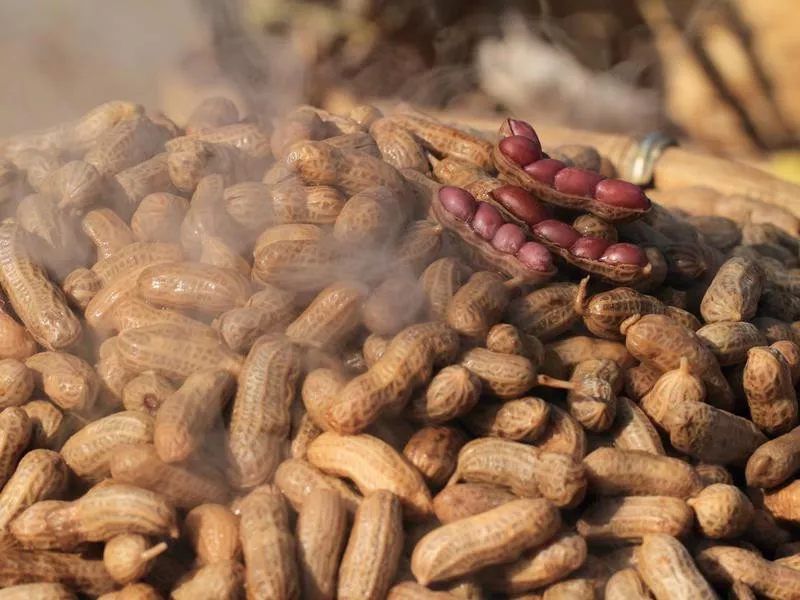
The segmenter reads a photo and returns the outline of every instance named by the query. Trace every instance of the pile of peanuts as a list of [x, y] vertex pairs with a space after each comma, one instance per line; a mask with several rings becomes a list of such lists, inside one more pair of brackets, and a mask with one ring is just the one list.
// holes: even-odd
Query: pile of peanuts
[[543, 148], [530, 124], [508, 118], [494, 137], [447, 125], [403, 105], [387, 116], [368, 104], [337, 116], [305, 105], [272, 122], [242, 116], [229, 100], [209, 97], [182, 127], [133, 103], [111, 101], [72, 123], [0, 141], [0, 284], [6, 296], [0, 324], [0, 600], [147, 600], [430, 599], [467, 598], [655, 600], [800, 599], [800, 478], [800, 434], [796, 388], [800, 371], [800, 241], [779, 222], [721, 216], [688, 214], [653, 203], [639, 187], [613, 178], [613, 166], [590, 146]]

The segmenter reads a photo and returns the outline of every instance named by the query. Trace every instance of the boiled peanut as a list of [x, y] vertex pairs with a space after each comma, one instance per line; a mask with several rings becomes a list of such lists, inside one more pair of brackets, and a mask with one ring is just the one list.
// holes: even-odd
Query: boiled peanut
[[312, 302], [286, 329], [286, 336], [295, 343], [308, 345], [325, 350], [336, 348], [350, 336], [362, 322], [361, 305], [367, 291], [364, 285], [354, 282], [337, 282], [321, 291]]
[[788, 599], [797, 596], [800, 585], [800, 572], [790, 568], [764, 559], [752, 552], [733, 546], [717, 546], [703, 549], [696, 554], [697, 563], [702, 572], [713, 582], [730, 584], [737, 581], [745, 584], [758, 594], [778, 600]]
[[428, 302], [428, 309], [432, 317], [441, 320], [445, 319], [448, 305], [456, 293], [468, 278], [469, 268], [455, 257], [445, 257], [432, 262], [424, 271], [419, 280], [421, 285], [427, 296]]
[[276, 486], [265, 485], [254, 488], [240, 503], [241, 520], [240, 525], [240, 536], [246, 568], [246, 584], [250, 598], [272, 598], [286, 600], [300, 598], [300, 582], [295, 557], [296, 544], [289, 526], [289, 514], [286, 502]]
[[570, 379], [572, 385], [567, 394], [567, 405], [571, 415], [589, 431], [604, 431], [611, 427], [616, 415], [617, 400], [615, 394], [621, 390], [622, 380], [620, 368], [614, 361], [607, 359], [592, 359], [577, 363]]
[[610, 431], [614, 447], [621, 450], [641, 451], [656, 455], [664, 455], [665, 453], [662, 442], [653, 424], [642, 409], [625, 397], [619, 396], [617, 400], [617, 414], [615, 422]]
[[573, 507], [580, 503], [584, 496], [587, 482], [583, 466], [568, 456], [552, 452], [545, 452], [521, 443], [493, 438], [479, 438], [468, 443], [461, 448], [455, 473], [451, 477], [449, 484], [461, 481], [496, 484], [508, 487], [516, 494], [523, 497], [535, 497], [544, 496], [560, 507]]
[[104, 567], [102, 560], [84, 558], [79, 555], [58, 552], [9, 550], [4, 552], [3, 560], [0, 564], [0, 587], [4, 588], [33, 581], [63, 584], [67, 587], [92, 596], [96, 596], [109, 592], [115, 588], [116, 584]]
[[119, 583], [124, 585], [135, 581], [145, 576], [149, 570], [151, 561], [166, 550], [167, 545], [163, 542], [152, 547], [145, 537], [137, 534], [122, 534], [108, 540], [104, 548], [103, 557], [104, 564], [110, 575]]
[[591, 359], [611, 359], [624, 369], [634, 365], [635, 361], [624, 345], [618, 342], [607, 340], [602, 340], [585, 336], [571, 336], [546, 344], [545, 351], [553, 354], [557, 359], [560, 365], [569, 372], [581, 361]]
[[486, 337], [486, 348], [491, 351], [506, 354], [515, 354], [525, 356], [535, 365], [541, 365], [544, 361], [544, 347], [540, 340], [534, 336], [520, 332], [515, 326], [505, 323], [500, 323], [490, 329]]
[[676, 405], [676, 401], [681, 402], [695, 402], [700, 403], [704, 402], [706, 390], [702, 380], [697, 376], [691, 373], [689, 369], [689, 360], [685, 357], [681, 357], [678, 368], [666, 372], [658, 378], [652, 388], [640, 401], [641, 408], [652, 421], [663, 427], [669, 412]]
[[342, 599], [354, 599], [377, 600], [385, 597], [391, 584], [402, 550], [403, 533], [401, 504], [397, 496], [386, 490], [377, 490], [367, 495], [356, 512], [352, 530], [344, 552], [339, 570], [338, 584], [336, 596]]
[[295, 390], [302, 367], [302, 355], [298, 346], [282, 336], [274, 335], [261, 337], [250, 351], [239, 376], [236, 394], [234, 399], [227, 443], [228, 456], [233, 471], [232, 480], [237, 487], [244, 488], [254, 487], [273, 475], [282, 457], [283, 447], [288, 439], [290, 428], [289, 408], [295, 396]]
[[100, 382], [96, 374], [89, 364], [76, 356], [62, 352], [44, 352], [33, 355], [26, 360], [26, 366], [34, 372], [37, 382], [51, 401], [64, 410], [86, 413], [91, 411], [97, 399], [100, 387]]
[[347, 540], [348, 525], [345, 503], [336, 492], [322, 488], [317, 488], [309, 493], [298, 516], [296, 535], [303, 593], [305, 597], [322, 600], [335, 598], [338, 571]]
[[698, 569], [693, 559], [681, 542], [671, 536], [663, 534], [652, 534], [644, 537], [643, 543], [636, 551], [638, 573], [657, 600], [687, 600], [691, 599], [704, 600], [716, 600], [717, 596]]
[[691, 466], [681, 460], [639, 451], [625, 451], [609, 448], [599, 448], [584, 458], [584, 465], [591, 489], [596, 493], [608, 495], [637, 495], [670, 496], [681, 498], [686, 498], [694, 495], [702, 489], [700, 478]]
[[411, 569], [417, 580], [424, 585], [437, 581], [473, 573], [484, 567], [517, 559], [524, 550], [544, 543], [554, 535], [560, 525], [559, 512], [545, 499], [523, 499], [510, 502], [488, 511], [435, 529], [421, 540], [414, 549], [411, 561]]
[[688, 535], [693, 524], [694, 516], [692, 509], [682, 499], [665, 496], [630, 496], [628, 497], [610, 497], [598, 499], [583, 512], [576, 525], [578, 532], [590, 542], [615, 541], [623, 540], [630, 541], [638, 541], [651, 534], [664, 534], [676, 537], [684, 537]]
[[106, 541], [120, 534], [163, 535], [178, 537], [175, 511], [160, 494], [136, 487], [120, 484], [111, 484], [100, 489], [94, 490], [61, 508], [49, 512], [46, 518], [48, 526], [58, 535], [71, 536], [80, 541]]
[[451, 365], [438, 372], [431, 380], [424, 394], [419, 394], [410, 401], [410, 413], [413, 418], [434, 424], [447, 422], [469, 412], [478, 402], [482, 388], [481, 380], [471, 370], [459, 365]]
[[417, 431], [406, 444], [403, 450], [403, 454], [407, 460], [419, 470], [430, 487], [435, 489], [443, 486], [455, 470], [458, 453], [467, 440], [463, 432], [453, 426], [442, 426], [438, 427], [426, 427]]
[[462, 335], [480, 340], [485, 339], [489, 329], [499, 321], [508, 303], [510, 294], [508, 288], [504, 285], [502, 277], [494, 272], [480, 271], [473, 274], [467, 282], [457, 290], [448, 305], [445, 317], [448, 324]]
[[790, 368], [783, 356], [778, 350], [763, 346], [750, 348], [747, 353], [747, 361], [744, 368], [743, 379], [743, 386], [752, 421], [764, 432], [771, 435], [779, 435], [787, 432], [798, 423], [798, 404]]
[[99, 208], [90, 211], [85, 214], [81, 222], [82, 230], [97, 248], [98, 260], [107, 258], [122, 248], [135, 241], [133, 233], [126, 223], [112, 210], [107, 208]]
[[800, 467], [800, 428], [796, 428], [791, 431], [782, 435], [759, 446], [748, 459], [745, 472], [748, 485], [755, 487], [771, 488], [780, 485], [789, 479]]
[[726, 366], [745, 362], [749, 350], [755, 346], [766, 346], [766, 339], [752, 323], [723, 321], [706, 325], [696, 331], [697, 336], [714, 354], [721, 366]]
[[300, 511], [308, 494], [315, 489], [320, 488], [335, 491], [340, 494], [346, 505], [348, 512], [353, 513], [362, 499], [360, 495], [354, 491], [343, 481], [334, 476], [325, 474], [305, 460], [292, 458], [281, 463], [276, 471], [274, 478], [275, 483], [296, 511]]
[[10, 586], [0, 592], [0, 600], [77, 600], [77, 596], [66, 586], [60, 583], [29, 583]]
[[707, 486], [694, 497], [687, 500], [687, 504], [694, 510], [698, 528], [705, 537], [714, 539], [735, 538], [744, 533], [753, 518], [754, 508], [750, 501], [739, 489], [732, 485], [719, 483]]
[[606, 600], [647, 600], [652, 598], [649, 591], [641, 578], [634, 569], [629, 568], [616, 572], [608, 581], [604, 592]]
[[542, 436], [532, 442], [539, 449], [548, 452], [562, 453], [578, 461], [582, 460], [586, 453], [587, 445], [587, 438], [583, 428], [570, 414], [555, 404], [549, 404], [549, 423]]
[[236, 600], [242, 597], [245, 577], [245, 571], [241, 563], [233, 561], [226, 561], [208, 564], [195, 570], [177, 582], [171, 593], [171, 597], [175, 600]]
[[499, 354], [483, 348], [476, 347], [466, 351], [461, 358], [461, 364], [468, 369], [480, 379], [484, 390], [502, 399], [509, 399], [521, 397], [534, 386], [537, 380], [537, 367], [526, 358], [521, 356]]
[[722, 321], [747, 321], [754, 317], [761, 294], [764, 277], [763, 269], [756, 263], [744, 257], [733, 257], [722, 265], [706, 291], [701, 302], [700, 311], [707, 323]]
[[160, 459], [166, 462], [178, 462], [188, 459], [201, 445], [204, 436], [220, 418], [234, 386], [234, 380], [227, 371], [200, 371], [190, 375], [179, 389], [165, 398], [155, 413], [154, 436], [154, 447]]
[[187, 513], [184, 525], [186, 535], [194, 550], [197, 557], [197, 563], [201, 566], [216, 563], [222, 563], [238, 559], [241, 553], [239, 534], [239, 519], [226, 507], [218, 504], [206, 503], [197, 506]]
[[466, 415], [462, 419], [466, 427], [477, 436], [498, 437], [515, 441], [535, 441], [543, 435], [549, 423], [550, 407], [543, 399], [534, 397], [524, 397], [519, 399], [507, 401], [503, 403], [483, 401]]
[[513, 301], [508, 308], [509, 322], [517, 327], [523, 332], [533, 335], [545, 342], [553, 339], [567, 331], [581, 319], [581, 313], [576, 311], [576, 301], [579, 291], [579, 286], [569, 283], [557, 283], [549, 285]]

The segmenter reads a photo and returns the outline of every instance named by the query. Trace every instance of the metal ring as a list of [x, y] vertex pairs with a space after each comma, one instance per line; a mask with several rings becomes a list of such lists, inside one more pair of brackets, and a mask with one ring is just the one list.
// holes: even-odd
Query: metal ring
[[629, 163], [629, 167], [627, 175], [629, 181], [638, 185], [647, 185], [652, 181], [657, 160], [662, 154], [666, 148], [679, 145], [677, 140], [660, 131], [655, 131], [646, 135], [638, 141], [634, 154]]

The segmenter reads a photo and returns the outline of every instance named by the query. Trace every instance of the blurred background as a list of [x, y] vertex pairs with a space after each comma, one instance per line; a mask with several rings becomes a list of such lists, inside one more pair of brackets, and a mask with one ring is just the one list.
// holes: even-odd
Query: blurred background
[[660, 129], [709, 152], [759, 164], [784, 177], [798, 181], [795, 150], [800, 140], [800, 81], [795, 72], [800, 60], [800, 2], [793, 0], [407, 0], [3, 0], [0, 4], [0, 70], [5, 78], [0, 90], [0, 137], [42, 127], [74, 117], [108, 99], [134, 100], [161, 109], [180, 124], [204, 95], [225, 94], [244, 110], [276, 115], [301, 102], [337, 111], [367, 100], [382, 103], [409, 101], [427, 109], [489, 118], [507, 112], [534, 122], [638, 135]]

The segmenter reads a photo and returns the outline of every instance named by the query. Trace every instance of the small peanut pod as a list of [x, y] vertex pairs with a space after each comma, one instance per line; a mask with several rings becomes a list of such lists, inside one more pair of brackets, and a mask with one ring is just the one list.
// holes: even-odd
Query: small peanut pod
[[353, 379], [343, 387], [336, 400], [327, 411], [327, 423], [335, 431], [346, 434], [359, 433], [376, 420], [382, 411], [388, 408], [402, 408], [408, 400], [413, 389], [429, 382], [434, 365], [452, 363], [458, 354], [460, 343], [457, 333], [441, 322], [428, 322], [407, 327], [394, 337], [382, 357], [365, 373]]
[[412, 521], [424, 520], [432, 514], [432, 502], [430, 494], [422, 476], [403, 456], [386, 443], [374, 437], [364, 434], [353, 436], [343, 436], [333, 433], [325, 432], [310, 444], [307, 455], [308, 461], [323, 472], [350, 479], [365, 494], [375, 490], [384, 489], [390, 491], [399, 497], [403, 505], [405, 518]]
[[68, 482], [68, 471], [61, 457], [53, 451], [41, 449], [30, 450], [21, 460], [14, 472], [5, 484], [0, 493], [0, 545], [4, 545], [10, 536], [8, 530], [9, 524], [19, 515], [32, 505], [40, 501], [61, 497], [66, 490]]
[[694, 497], [687, 500], [687, 504], [694, 510], [698, 528], [705, 537], [715, 539], [735, 538], [745, 533], [754, 516], [754, 507], [746, 495], [733, 485], [720, 483], [707, 486]]
[[320, 226], [305, 224], [276, 225], [264, 230], [256, 241], [253, 251], [254, 260], [252, 274], [253, 280], [259, 283], [271, 284], [290, 291], [319, 291], [335, 279], [334, 264], [340, 254], [340, 250], [330, 236]]
[[152, 547], [144, 536], [137, 534], [122, 534], [109, 539], [103, 550], [103, 562], [110, 575], [120, 584], [125, 585], [136, 581], [146, 576], [149, 571], [153, 560], [167, 549], [166, 543], [162, 542]]
[[570, 381], [573, 387], [567, 391], [567, 404], [571, 415], [589, 431], [604, 431], [610, 428], [616, 416], [616, 410], [617, 404], [616, 393], [620, 391], [622, 384], [622, 378], [620, 368], [614, 361], [607, 359], [590, 359], [577, 364], [571, 376]]
[[[299, 564], [304, 597], [313, 600], [333, 600], [336, 596], [339, 565], [347, 542], [348, 522], [346, 506], [340, 495], [333, 491], [322, 488], [317, 488], [309, 493], [298, 516], [296, 531]], [[372, 517], [389, 515], [374, 515], [375, 501], [373, 498]], [[387, 523], [376, 524], [374, 526], [387, 527]]]
[[584, 323], [587, 329], [595, 335], [604, 339], [621, 340], [620, 325], [628, 318], [636, 314], [664, 314], [665, 310], [664, 304], [656, 298], [641, 293], [633, 289], [625, 287], [620, 287], [594, 295], [584, 304], [584, 300], [588, 283], [588, 278], [582, 281], [580, 285], [580, 291], [576, 299], [576, 310], [582, 314]]
[[172, 600], [238, 600], [242, 597], [245, 577], [245, 569], [239, 561], [225, 561], [202, 566], [180, 579], [170, 593]]
[[747, 361], [744, 368], [743, 379], [743, 387], [753, 423], [768, 435], [779, 435], [787, 432], [797, 425], [798, 417], [798, 404], [789, 364], [778, 350], [768, 347], [753, 347], [747, 353]]
[[532, 442], [534, 446], [543, 451], [564, 454], [571, 457], [576, 461], [580, 461], [585, 457], [587, 446], [587, 437], [584, 429], [569, 413], [554, 404], [549, 404], [550, 412], [548, 425], [542, 436]]
[[438, 372], [431, 380], [424, 393], [416, 395], [410, 402], [409, 411], [411, 418], [433, 424], [437, 424], [446, 422], [468, 413], [478, 402], [482, 389], [481, 380], [471, 370], [459, 365], [451, 365]]
[[101, 174], [109, 176], [136, 165], [156, 154], [163, 146], [170, 136], [168, 131], [145, 116], [141, 116], [121, 121], [101, 137], [97, 141], [85, 155], [84, 160], [89, 164], [94, 166]]
[[349, 337], [362, 322], [361, 305], [367, 293], [366, 287], [362, 284], [354, 282], [337, 282], [327, 287], [319, 293], [311, 303], [286, 329], [286, 336], [294, 342], [325, 350], [335, 349]]
[[240, 536], [246, 568], [246, 583], [249, 597], [280, 600], [299, 600], [301, 596], [300, 581], [296, 561], [296, 544], [289, 525], [289, 513], [286, 502], [280, 492], [275, 486], [265, 485], [253, 489], [240, 503]]
[[461, 448], [467, 441], [465, 434], [458, 428], [451, 426], [441, 426], [437, 427], [425, 427], [417, 431], [406, 444], [403, 450], [403, 454], [408, 461], [419, 470], [431, 488], [439, 488], [445, 485], [455, 469], [458, 455]]
[[82, 231], [90, 239], [97, 249], [97, 260], [108, 258], [116, 252], [135, 241], [133, 233], [126, 223], [112, 210], [108, 208], [99, 208], [90, 211], [84, 216], [81, 222]]
[[403, 548], [402, 510], [399, 498], [387, 490], [376, 490], [365, 497], [355, 514], [353, 526], [342, 559], [336, 596], [343, 600], [380, 600], [385, 598], [395, 574]]
[[63, 410], [81, 413], [89, 413], [94, 406], [100, 389], [100, 382], [95, 372], [89, 364], [76, 356], [62, 352], [44, 352], [33, 355], [26, 360], [26, 366], [34, 372], [37, 382], [51, 401]]
[[744, 465], [756, 448], [765, 442], [766, 438], [751, 421], [705, 404], [694, 402], [682, 402], [673, 407], [664, 418], [663, 426], [669, 433], [672, 446], [682, 452], [702, 461], [723, 465]]
[[130, 226], [135, 237], [139, 242], [156, 242], [176, 244], [180, 242], [180, 231], [181, 225], [189, 208], [189, 202], [185, 199], [170, 193], [160, 192], [150, 194], [144, 197], [131, 218]]
[[413, 134], [390, 118], [378, 118], [372, 122], [369, 128], [369, 133], [374, 139], [379, 149], [383, 160], [397, 169], [413, 169], [425, 173], [431, 171], [428, 161], [419, 143]]
[[184, 466], [167, 463], [160, 460], [154, 448], [148, 444], [118, 446], [113, 450], [110, 462], [110, 469], [114, 481], [133, 485], [158, 492], [171, 504], [180, 508], [190, 508], [208, 502], [226, 503], [230, 495], [227, 487], [222, 478], [195, 472]]
[[239, 518], [223, 505], [208, 503], [197, 506], [187, 513], [184, 523], [184, 533], [195, 553], [197, 558], [197, 564], [201, 566], [217, 563], [223, 563], [236, 560], [240, 557], [241, 551], [239, 536]]
[[386, 247], [394, 243], [400, 234], [406, 219], [406, 212], [403, 201], [395, 190], [387, 186], [371, 186], [354, 195], [347, 202], [336, 219], [332, 233], [334, 239], [344, 246], [365, 251], [375, 250]]
[[138, 277], [138, 293], [144, 300], [159, 306], [181, 310], [195, 310], [211, 314], [218, 314], [233, 308], [243, 306], [251, 294], [250, 285], [246, 278], [232, 270], [217, 267], [207, 264], [191, 262], [163, 262], [145, 268]]
[[447, 323], [461, 335], [479, 340], [485, 339], [489, 329], [499, 321], [508, 304], [510, 292], [503, 279], [499, 274], [486, 271], [480, 271], [473, 274], [467, 282], [457, 290], [447, 307], [446, 318]]
[[304, 141], [289, 147], [285, 160], [285, 164], [289, 171], [295, 173], [306, 183], [312, 185], [331, 185], [342, 189], [346, 194], [352, 196], [372, 186], [387, 186], [395, 190], [405, 190], [405, 181], [395, 168], [379, 159], [358, 151], [337, 148], [324, 142]]
[[690, 533], [694, 519], [694, 512], [682, 499], [664, 496], [631, 496], [629, 497], [609, 497], [599, 498], [584, 511], [576, 524], [577, 531], [589, 542], [639, 541], [651, 534], [664, 534], [676, 537], [685, 537]]
[[641, 451], [656, 455], [664, 455], [665, 451], [659, 435], [648, 416], [634, 403], [626, 397], [621, 396], [617, 397], [617, 415], [615, 423], [610, 431], [614, 447], [624, 451]]
[[66, 586], [60, 583], [29, 583], [17, 585], [9, 586], [0, 592], [0, 600], [77, 600], [77, 595]]
[[163, 536], [178, 537], [175, 511], [160, 494], [129, 485], [112, 483], [103, 487], [93, 490], [63, 507], [49, 512], [46, 518], [48, 525], [56, 535], [73, 537], [76, 541], [87, 542], [106, 541], [120, 534], [139, 534], [147, 536]]
[[627, 568], [615, 573], [608, 581], [605, 588], [604, 594], [605, 600], [651, 600], [652, 596], [644, 582], [634, 568]]
[[354, 513], [358, 505], [362, 501], [362, 497], [343, 481], [337, 477], [325, 474], [305, 460], [292, 458], [282, 462], [276, 471], [274, 479], [275, 483], [290, 503], [296, 512], [300, 512], [307, 496], [312, 491], [319, 488], [335, 491], [341, 496], [349, 513]]
[[362, 315], [364, 324], [370, 332], [382, 336], [393, 336], [406, 327], [414, 323], [425, 305], [425, 296], [421, 287], [414, 279], [406, 275], [398, 275], [387, 278], [375, 289], [365, 301], [362, 308]]
[[[33, 552], [13, 550], [4, 551], [3, 559], [0, 563], [0, 586], [4, 591], [11, 586], [33, 582], [50, 583], [60, 583], [70, 589], [95, 597], [115, 590], [116, 584], [104, 567], [102, 560], [84, 558], [79, 555], [57, 552], [37, 551]], [[26, 595], [24, 600], [31, 600]], [[52, 600], [48, 595], [47, 600]]]
[[511, 399], [521, 397], [535, 385], [537, 380], [537, 368], [530, 360], [522, 356], [501, 354], [482, 348], [477, 347], [467, 350], [461, 357], [461, 365], [467, 368], [480, 379], [484, 390], [502, 399]]
[[175, 393], [177, 388], [169, 379], [152, 372], [145, 372], [130, 380], [122, 390], [123, 405], [126, 410], [142, 412], [154, 416], [167, 399]]
[[640, 404], [641, 408], [652, 421], [662, 427], [669, 412], [678, 402], [693, 402], [702, 403], [705, 399], [705, 387], [701, 379], [697, 376], [692, 374], [689, 369], [689, 363], [686, 357], [681, 357], [678, 368], [666, 372], [658, 378], [650, 391], [641, 398]]
[[702, 343], [695, 333], [663, 315], [652, 315], [640, 316], [636, 315], [625, 321], [621, 327], [621, 331], [626, 337], [626, 346], [629, 352], [645, 364], [665, 371], [678, 368], [682, 356], [687, 358], [690, 372], [701, 377], [706, 387], [709, 403], [725, 410], [730, 410], [734, 403], [733, 392], [721, 372], [719, 364], [713, 354]]
[[609, 448], [599, 448], [584, 458], [584, 465], [591, 490], [596, 494], [631, 496], [635, 495], [654, 496], [666, 496], [685, 498], [695, 495], [703, 488], [702, 482], [693, 467], [681, 460], [639, 451], [626, 451]]
[[500, 403], [484, 400], [462, 418], [464, 423], [468, 430], [478, 437], [497, 437], [514, 441], [533, 441], [539, 439], [544, 433], [549, 423], [550, 405], [540, 398], [532, 397], [525, 397]]
[[154, 445], [160, 459], [169, 463], [178, 462], [188, 459], [201, 445], [205, 435], [220, 419], [236, 382], [227, 371], [203, 371], [190, 375], [179, 389], [165, 399], [155, 414], [154, 437]]
[[502, 487], [494, 485], [481, 483], [461, 483], [447, 486], [433, 498], [433, 507], [437, 518], [441, 523], [446, 524], [482, 513], [517, 499], [516, 495]]
[[726, 321], [707, 324], [696, 331], [696, 335], [713, 353], [721, 366], [733, 365], [745, 362], [749, 350], [754, 347], [768, 345], [765, 337], [753, 324], [745, 322], [731, 322]]
[[434, 582], [470, 574], [488, 566], [514, 561], [526, 550], [544, 543], [554, 536], [561, 524], [558, 510], [545, 499], [520, 499], [508, 503], [483, 513], [436, 528], [421, 539], [414, 549], [411, 560], [411, 569], [417, 581], [424, 585]]
[[34, 373], [24, 363], [12, 358], [0, 360], [0, 411], [11, 406], [19, 406], [27, 402], [33, 392], [35, 384]]
[[429, 314], [440, 321], [446, 319], [446, 312], [450, 302], [458, 290], [469, 277], [469, 268], [457, 258], [445, 257], [432, 262], [421, 275], [419, 281], [427, 296]]
[[303, 357], [299, 347], [283, 336], [272, 335], [260, 338], [253, 346], [239, 376], [237, 390], [233, 403], [227, 446], [229, 460], [233, 470], [232, 477], [234, 485], [240, 488], [254, 487], [272, 476], [282, 458], [283, 446], [287, 443], [290, 430], [290, 419], [289, 408], [295, 397], [295, 390], [301, 373]]
[[490, 329], [486, 337], [486, 348], [491, 351], [506, 354], [514, 354], [524, 356], [530, 360], [535, 365], [541, 365], [544, 361], [544, 347], [540, 340], [534, 336], [520, 332], [515, 326], [505, 323], [500, 323]]
[[110, 475], [110, 462], [112, 450], [119, 445], [152, 442], [154, 426], [153, 418], [145, 413], [131, 411], [123, 411], [99, 419], [88, 424], [69, 438], [62, 447], [61, 454], [69, 468], [79, 477], [92, 482], [98, 482]]
[[493, 438], [479, 438], [466, 444], [460, 451], [456, 470], [450, 480], [449, 485], [461, 481], [487, 483], [509, 487], [516, 494], [523, 497], [545, 497], [560, 507], [573, 507], [580, 503], [586, 493], [587, 481], [583, 466], [567, 455], [543, 451], [521, 443]]
[[243, 358], [231, 351], [219, 341], [206, 334], [199, 334], [184, 327], [169, 322], [127, 330], [119, 333], [117, 346], [123, 367], [134, 373], [154, 371], [168, 378], [182, 380], [197, 371], [224, 369], [235, 375], [242, 369]]
[[581, 536], [571, 532], [565, 532], [558, 535], [542, 546], [526, 551], [517, 561], [487, 569], [481, 576], [481, 581], [492, 591], [519, 595], [558, 582], [580, 568], [586, 560], [588, 551], [587, 544]]
[[700, 572], [692, 557], [682, 543], [672, 536], [664, 534], [653, 534], [644, 536], [642, 545], [635, 552], [638, 573], [657, 600], [717, 600], [718, 596]]
[[700, 312], [707, 323], [722, 321], [748, 321], [755, 316], [764, 281], [764, 275], [763, 268], [756, 262], [744, 257], [733, 257], [726, 261], [720, 268], [704, 294], [700, 307]]
[[789, 480], [800, 468], [800, 428], [796, 428], [791, 431], [767, 442], [758, 447], [748, 459], [745, 473], [748, 485], [752, 487], [769, 488], [776, 487]]
[[576, 306], [581, 307], [578, 301], [580, 289], [578, 285], [570, 283], [554, 283], [541, 288], [511, 302], [508, 308], [509, 322], [517, 327], [521, 331], [535, 336], [542, 341], [548, 341], [553, 339], [572, 328], [581, 319], [581, 312], [576, 311]]
[[62, 292], [52, 284], [42, 268], [33, 262], [24, 246], [21, 229], [13, 219], [8, 219], [0, 225], [0, 283], [17, 315], [24, 324], [35, 341], [50, 350], [59, 350], [71, 346], [80, 338], [82, 331], [80, 322], [68, 306]]
[[695, 556], [698, 566], [711, 582], [729, 584], [739, 582], [749, 586], [757, 595], [776, 600], [788, 600], [800, 596], [800, 571], [788, 567], [765, 559], [751, 551], [734, 546], [713, 546], [700, 550]]

